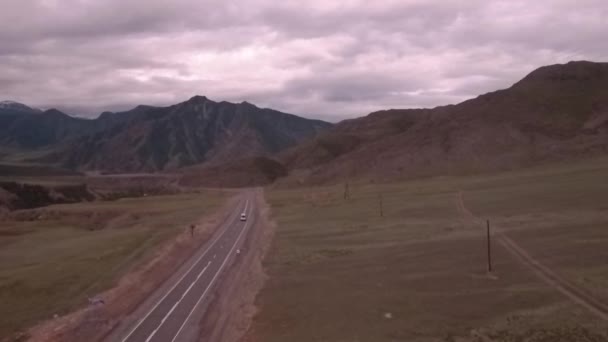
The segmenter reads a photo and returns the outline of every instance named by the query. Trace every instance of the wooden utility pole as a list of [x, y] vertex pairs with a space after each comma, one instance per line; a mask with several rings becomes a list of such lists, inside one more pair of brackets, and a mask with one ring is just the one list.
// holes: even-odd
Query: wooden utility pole
[[490, 222], [491, 221], [487, 220], [487, 250], [488, 272], [491, 273], [492, 271], [492, 266], [491, 249], [490, 230]]
[[380, 216], [383, 217], [383, 197], [381, 193], [379, 195], [379, 204]]
[[349, 183], [347, 182], [345, 183], [344, 198], [345, 200], [350, 198], [350, 196]]

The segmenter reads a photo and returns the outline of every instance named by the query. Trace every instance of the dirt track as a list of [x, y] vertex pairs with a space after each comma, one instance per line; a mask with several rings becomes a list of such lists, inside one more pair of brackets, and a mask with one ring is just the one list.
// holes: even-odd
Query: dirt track
[[[494, 230], [497, 241], [519, 261], [536, 274], [539, 278], [574, 302], [584, 307], [592, 313], [603, 320], [608, 321], [608, 306], [597, 299], [582, 289], [579, 288], [566, 280], [549, 268], [541, 263], [509, 237], [499, 228]], [[484, 225], [483, 221], [475, 216], [465, 205], [462, 192], [459, 192], [457, 204], [459, 210], [468, 221], [475, 224]]]

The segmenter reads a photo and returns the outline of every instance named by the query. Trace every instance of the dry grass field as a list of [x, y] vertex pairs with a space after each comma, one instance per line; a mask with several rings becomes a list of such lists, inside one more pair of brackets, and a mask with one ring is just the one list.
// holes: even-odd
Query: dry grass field
[[0, 332], [0, 339], [39, 321], [50, 318], [55, 314], [62, 315], [87, 303], [87, 298], [112, 286], [120, 276], [127, 272], [162, 242], [185, 230], [189, 224], [216, 211], [229, 195], [219, 191], [203, 191], [198, 193], [123, 199], [114, 201], [56, 205], [30, 210], [18, 211], [11, 214], [9, 219], [0, 222]]
[[[273, 244], [265, 260], [265, 267], [270, 278], [256, 300], [259, 308], [247, 338], [256, 341], [608, 341], [608, 321], [562, 293], [554, 283], [542, 279], [530, 264], [523, 262], [499, 242], [506, 236], [537, 262], [598, 305], [608, 304], [608, 159], [599, 159], [564, 165], [548, 165], [531, 169], [480, 176], [436, 178], [387, 184], [350, 183], [350, 199], [344, 199], [344, 185], [301, 189], [268, 189], [267, 198], [278, 226]], [[485, 227], [478, 222], [488, 218], [492, 222], [494, 273], [487, 274]], [[382, 197], [383, 217], [379, 214]]]

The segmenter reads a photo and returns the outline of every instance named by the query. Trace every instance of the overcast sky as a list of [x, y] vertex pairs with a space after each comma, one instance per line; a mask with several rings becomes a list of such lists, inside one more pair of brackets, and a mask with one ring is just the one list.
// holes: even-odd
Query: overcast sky
[[43, 108], [56, 107], [76, 115], [95, 116], [104, 110], [126, 110], [138, 104], [167, 105], [183, 101], [196, 94], [204, 95], [214, 100], [244, 101], [300, 115], [334, 120], [364, 115], [374, 110], [389, 108], [427, 107], [458, 102], [485, 92], [507, 87], [539, 66], [577, 60], [607, 61], [608, 52], [608, 0], [518, 0], [496, 1], [492, 0], [432, 1], [427, 0], [347, 1], [315, 0], [298, 1], [256, 0], [2, 0], [0, 12], [0, 99], [10, 99]]

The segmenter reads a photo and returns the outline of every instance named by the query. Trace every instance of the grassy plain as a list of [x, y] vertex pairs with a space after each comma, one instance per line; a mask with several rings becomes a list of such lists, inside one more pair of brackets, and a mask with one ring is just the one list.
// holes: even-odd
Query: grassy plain
[[[260, 310], [249, 332], [249, 338], [254, 341], [603, 341], [608, 340], [608, 324], [573, 302], [539, 278], [498, 243], [493, 244], [494, 272], [490, 276], [486, 270], [485, 228], [466, 218], [459, 206], [460, 193], [467, 209], [479, 218], [490, 219], [493, 228], [509, 236], [538, 260], [566, 279], [604, 303], [608, 301], [608, 158], [569, 164], [550, 165], [519, 171], [462, 177], [443, 177], [386, 184], [350, 183], [350, 199], [344, 199], [344, 185], [294, 189], [267, 189], [267, 198], [278, 226], [272, 247], [264, 261], [269, 278], [257, 301]], [[383, 217], [379, 214], [382, 197]]]
[[87, 302], [87, 298], [112, 286], [115, 281], [162, 242], [185, 230], [190, 223], [217, 210], [227, 197], [226, 193], [218, 191], [203, 191], [197, 193], [124, 199], [108, 202], [92, 202], [52, 206], [12, 213], [10, 218], [0, 223], [0, 337], [9, 335], [41, 320], [50, 318], [55, 314], [62, 315]]

